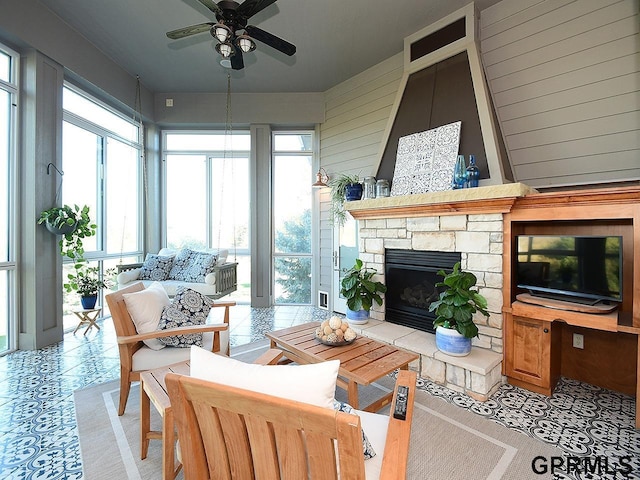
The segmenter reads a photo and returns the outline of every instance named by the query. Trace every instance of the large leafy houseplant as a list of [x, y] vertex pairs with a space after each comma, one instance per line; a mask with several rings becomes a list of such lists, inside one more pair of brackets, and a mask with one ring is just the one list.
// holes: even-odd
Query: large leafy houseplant
[[64, 205], [60, 207], [53, 207], [42, 212], [38, 220], [38, 224], [45, 224], [49, 230], [56, 234], [63, 235], [59, 242], [60, 254], [78, 262], [82, 262], [84, 258], [84, 254], [83, 239], [94, 236], [97, 228], [96, 224], [92, 223], [89, 214], [89, 206], [85, 205], [83, 207]]
[[438, 300], [431, 303], [429, 310], [431, 312], [435, 311], [436, 317], [433, 326], [454, 329], [465, 337], [470, 339], [478, 335], [478, 329], [473, 320], [473, 316], [477, 311], [489, 318], [487, 310], [487, 300], [473, 288], [477, 282], [477, 278], [473, 273], [461, 271], [459, 261], [454, 266], [453, 271], [449, 273], [440, 270], [437, 274], [443, 277], [443, 281], [437, 283], [435, 287], [443, 287]]
[[93, 296], [96, 295], [100, 289], [112, 287], [112, 277], [115, 273], [115, 269], [109, 269], [104, 272], [104, 275], [100, 275], [100, 271], [98, 267], [93, 267], [86, 264], [75, 264], [75, 273], [69, 273], [67, 277], [68, 283], [63, 284], [67, 294], [76, 290], [81, 297]]
[[63, 285], [67, 293], [77, 291], [81, 298], [82, 307], [86, 309], [94, 309], [96, 304], [99, 290], [105, 288], [110, 288], [113, 283], [113, 277], [115, 274], [115, 269], [108, 269], [102, 275], [98, 266], [88, 266], [84, 261], [74, 263], [74, 271], [67, 275], [68, 282]]
[[387, 287], [379, 281], [375, 281], [371, 278], [378, 273], [376, 269], [365, 267], [361, 259], [356, 259], [353, 267], [346, 272], [341, 282], [341, 295], [345, 297], [349, 309], [353, 311], [364, 310], [369, 312], [374, 302], [382, 306], [382, 299], [379, 293], [386, 293]]
[[344, 224], [346, 217], [346, 212], [344, 208], [344, 204], [346, 200], [346, 193], [348, 186], [360, 183], [359, 182], [359, 177], [356, 175], [341, 174], [330, 180], [328, 184], [331, 189], [330, 204], [330, 218], [336, 225], [340, 226]]

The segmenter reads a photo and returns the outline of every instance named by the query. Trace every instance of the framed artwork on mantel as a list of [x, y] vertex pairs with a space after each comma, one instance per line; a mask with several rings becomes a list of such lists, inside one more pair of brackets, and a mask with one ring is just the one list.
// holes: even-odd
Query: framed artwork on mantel
[[390, 195], [395, 196], [406, 195], [436, 191], [451, 190], [454, 167], [457, 159], [460, 139], [461, 120], [429, 130], [409, 135], [399, 138], [395, 168]]

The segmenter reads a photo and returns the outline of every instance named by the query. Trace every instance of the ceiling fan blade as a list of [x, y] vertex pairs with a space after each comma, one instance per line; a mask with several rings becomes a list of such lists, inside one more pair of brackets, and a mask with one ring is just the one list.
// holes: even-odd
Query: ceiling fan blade
[[265, 8], [276, 2], [278, 0], [246, 0], [237, 8], [237, 13], [246, 19], [247, 19], [254, 15]]
[[217, 15], [222, 13], [221, 9], [218, 6], [218, 5], [211, 0], [198, 0], [199, 2], [200, 3], [206, 7], [211, 11]]
[[278, 37], [255, 26], [248, 25], [245, 29], [248, 34], [253, 38], [289, 56], [296, 54], [296, 46]]
[[244, 64], [243, 57], [241, 49], [235, 46], [234, 45], [235, 54], [230, 57], [231, 62], [231, 66], [233, 70], [240, 70], [244, 68]]
[[178, 39], [210, 30], [214, 23], [204, 23], [202, 24], [194, 25], [171, 31], [166, 33], [167, 37], [171, 39]]

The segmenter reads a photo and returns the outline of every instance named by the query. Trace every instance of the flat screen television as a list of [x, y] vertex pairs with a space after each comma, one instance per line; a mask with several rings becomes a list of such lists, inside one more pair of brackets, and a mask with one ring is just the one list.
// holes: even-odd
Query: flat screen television
[[581, 303], [590, 304], [617, 302], [622, 302], [622, 236], [520, 235], [516, 239], [516, 283], [518, 287], [526, 290], [531, 294]]

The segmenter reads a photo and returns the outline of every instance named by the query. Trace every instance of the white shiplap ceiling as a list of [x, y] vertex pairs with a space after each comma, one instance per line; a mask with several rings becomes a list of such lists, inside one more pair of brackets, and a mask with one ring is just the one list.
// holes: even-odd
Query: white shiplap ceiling
[[[404, 38], [471, 2], [467, 0], [279, 0], [251, 18], [249, 22], [296, 45], [298, 53], [289, 57], [259, 42], [256, 51], [244, 55], [245, 69], [232, 72], [234, 92], [322, 92], [402, 51]], [[49, 9], [132, 75], [139, 75], [143, 84], [153, 92], [225, 92], [227, 70], [218, 63], [219, 56], [214, 49], [215, 42], [208, 32], [177, 40], [169, 40], [164, 33], [174, 29], [215, 20], [215, 16], [196, 0], [39, 0]], [[499, 0], [478, 0], [475, 4], [480, 11]]]

